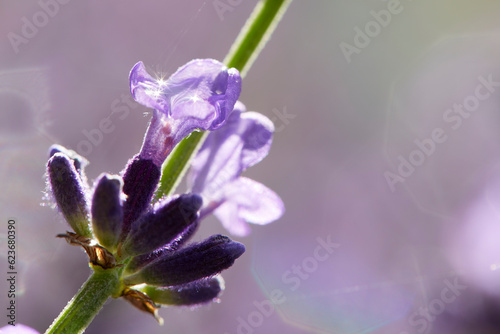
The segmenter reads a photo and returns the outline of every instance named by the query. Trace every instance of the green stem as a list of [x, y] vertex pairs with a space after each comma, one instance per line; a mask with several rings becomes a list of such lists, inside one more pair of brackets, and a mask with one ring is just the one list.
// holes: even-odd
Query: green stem
[[[261, 0], [256, 6], [254, 10], [237, 37], [224, 61], [226, 66], [235, 68], [239, 70], [241, 77], [245, 76], [252, 64], [271, 36], [276, 27], [292, 0]], [[190, 162], [206, 138], [207, 133], [199, 132], [193, 132], [192, 134], [179, 143], [173, 151], [168, 157], [162, 167], [162, 175], [158, 189], [155, 195], [155, 201], [166, 195], [171, 195], [175, 190], [188, 168]]]
[[257, 5], [240, 32], [237, 38], [231, 47], [229, 52], [223, 61], [229, 68], [234, 67], [240, 71], [241, 77], [245, 77], [247, 72], [270, 38], [292, 0], [261, 0]]
[[120, 286], [119, 273], [121, 272], [120, 268], [109, 269], [105, 270], [96, 267], [96, 270], [88, 279], [73, 298], [69, 301], [67, 305], [47, 330], [44, 334], [83, 333], [87, 327], [98, 313], [108, 298], [109, 297], [118, 293]]
[[[95, 271], [84, 284], [75, 296], [67, 305], [47, 330], [45, 334], [66, 333], [83, 333], [88, 326], [110, 296], [117, 297], [121, 287], [120, 278], [123, 268], [118, 268], [104, 270], [96, 267]], [[240, 71], [241, 77], [245, 76], [251, 65], [265, 45], [292, 0], [260, 0], [235, 41], [224, 61], [227, 66], [236, 68]], [[194, 156], [205, 139], [208, 133], [194, 132], [179, 144], [169, 156], [164, 164], [159, 188], [154, 197], [158, 199], [173, 192], [188, 168], [190, 160]]]

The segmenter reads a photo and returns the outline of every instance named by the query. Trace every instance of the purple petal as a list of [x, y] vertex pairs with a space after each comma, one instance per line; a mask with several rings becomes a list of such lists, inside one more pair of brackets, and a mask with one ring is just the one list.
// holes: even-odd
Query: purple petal
[[265, 116], [255, 112], [244, 112], [245, 106], [238, 101], [233, 112], [228, 119], [224, 127], [210, 134], [192, 164], [192, 168], [188, 180], [194, 192], [215, 194], [225, 184], [235, 179], [247, 168], [259, 162], [268, 154], [272, 141], [272, 136], [274, 129], [272, 122]]
[[228, 69], [221, 63], [212, 59], [199, 59], [191, 61], [179, 69], [170, 77], [166, 86], [165, 96], [176, 96], [170, 99], [172, 108], [170, 114], [174, 119], [195, 118], [200, 120], [200, 128], [207, 130], [213, 130], [222, 125], [229, 114], [232, 110], [241, 92], [241, 80], [239, 73], [236, 69]]
[[247, 222], [260, 225], [268, 224], [280, 218], [284, 213], [284, 205], [279, 196], [273, 191], [262, 184], [250, 179], [241, 177], [225, 186], [223, 191], [224, 195], [221, 205], [216, 208], [213, 212], [216, 217], [220, 220], [225, 228], [234, 235], [241, 236], [249, 235], [249, 228]]
[[143, 105], [149, 108], [156, 109], [162, 109], [161, 99], [153, 93], [158, 90], [159, 86], [157, 80], [151, 77], [147, 72], [144, 65], [142, 61], [135, 64], [130, 73], [129, 78], [130, 90], [134, 100]]

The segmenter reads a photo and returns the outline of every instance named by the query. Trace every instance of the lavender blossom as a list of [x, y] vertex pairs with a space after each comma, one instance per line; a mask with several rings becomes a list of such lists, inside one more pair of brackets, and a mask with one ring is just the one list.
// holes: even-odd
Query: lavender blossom
[[131, 160], [123, 173], [124, 185], [123, 191], [127, 197], [124, 207], [124, 232], [120, 238], [125, 238], [131, 225], [141, 214], [147, 210], [161, 175], [161, 165], [172, 150], [183, 138], [196, 129], [207, 130], [215, 130], [223, 124], [233, 108], [241, 91], [241, 79], [237, 70], [233, 68], [228, 69], [220, 62], [210, 59], [200, 59], [189, 62], [180, 68], [167, 80], [153, 78], [146, 70], [142, 62], [138, 62], [131, 70], [129, 79], [131, 93], [135, 100], [147, 107], [154, 109], [152, 118], [142, 145], [141, 152]]
[[130, 88], [133, 98], [139, 103], [149, 108], [154, 109], [153, 116], [143, 143], [140, 154], [141, 159], [150, 159], [159, 167], [176, 144], [193, 131], [197, 129], [213, 131], [223, 125], [227, 117], [231, 112], [241, 92], [241, 79], [238, 71], [233, 68], [229, 69], [219, 62], [211, 59], [196, 59], [179, 68], [168, 80], [155, 79], [147, 73], [142, 62], [137, 63], [130, 72]]
[[227, 230], [234, 235], [245, 236], [250, 232], [247, 222], [262, 225], [270, 223], [280, 218], [284, 212], [284, 206], [278, 195], [264, 185], [250, 179], [240, 176], [243, 171], [259, 162], [268, 154], [272, 141], [272, 136], [274, 129], [272, 122], [265, 116], [255, 112], [245, 112], [245, 107], [242, 103], [237, 102], [224, 127], [209, 134], [204, 144], [193, 161], [187, 180], [192, 192], [201, 194], [205, 203], [199, 216], [203, 217], [211, 213], [217, 216]]

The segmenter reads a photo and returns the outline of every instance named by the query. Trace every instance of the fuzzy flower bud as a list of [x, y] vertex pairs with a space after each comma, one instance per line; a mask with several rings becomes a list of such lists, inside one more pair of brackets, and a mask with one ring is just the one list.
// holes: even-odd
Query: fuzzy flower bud
[[84, 191], [85, 187], [80, 176], [77, 171], [71, 159], [63, 153], [55, 153], [48, 162], [47, 167], [49, 182], [54, 197], [58, 207], [72, 228], [78, 235], [86, 237], [92, 237], [88, 213], [86, 198]]
[[206, 277], [213, 276], [233, 265], [234, 261], [245, 252], [245, 247], [240, 243], [232, 241], [228, 237], [220, 235], [214, 235], [202, 242], [178, 250], [174, 252], [165, 254], [143, 268], [137, 273], [124, 279], [124, 283], [128, 285], [133, 285], [143, 283], [155, 286], [168, 286], [184, 284]]

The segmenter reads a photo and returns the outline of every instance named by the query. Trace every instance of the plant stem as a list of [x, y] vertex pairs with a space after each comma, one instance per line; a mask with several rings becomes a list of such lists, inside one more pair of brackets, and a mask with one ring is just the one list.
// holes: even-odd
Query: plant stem
[[270, 38], [292, 0], [262, 0], [256, 6], [231, 47], [229, 52], [223, 61], [229, 68], [233, 67], [239, 70], [241, 77], [245, 77], [247, 72]]
[[120, 268], [109, 269], [105, 270], [97, 268], [88, 279], [73, 298], [69, 301], [67, 305], [47, 330], [44, 334], [83, 333], [87, 327], [98, 313], [108, 298], [112, 295], [117, 294], [120, 287], [119, 273], [121, 272]]
[[[292, 0], [261, 0], [256, 6], [254, 10], [240, 32], [238, 36], [224, 60], [226, 66], [238, 69], [242, 78], [245, 76], [252, 64], [268, 41]], [[191, 160], [195, 155], [204, 141], [208, 133], [198, 132], [194, 132], [179, 143], [168, 157], [162, 167], [162, 174], [158, 189], [155, 195], [155, 201], [166, 195], [171, 195], [175, 190], [188, 168]]]

